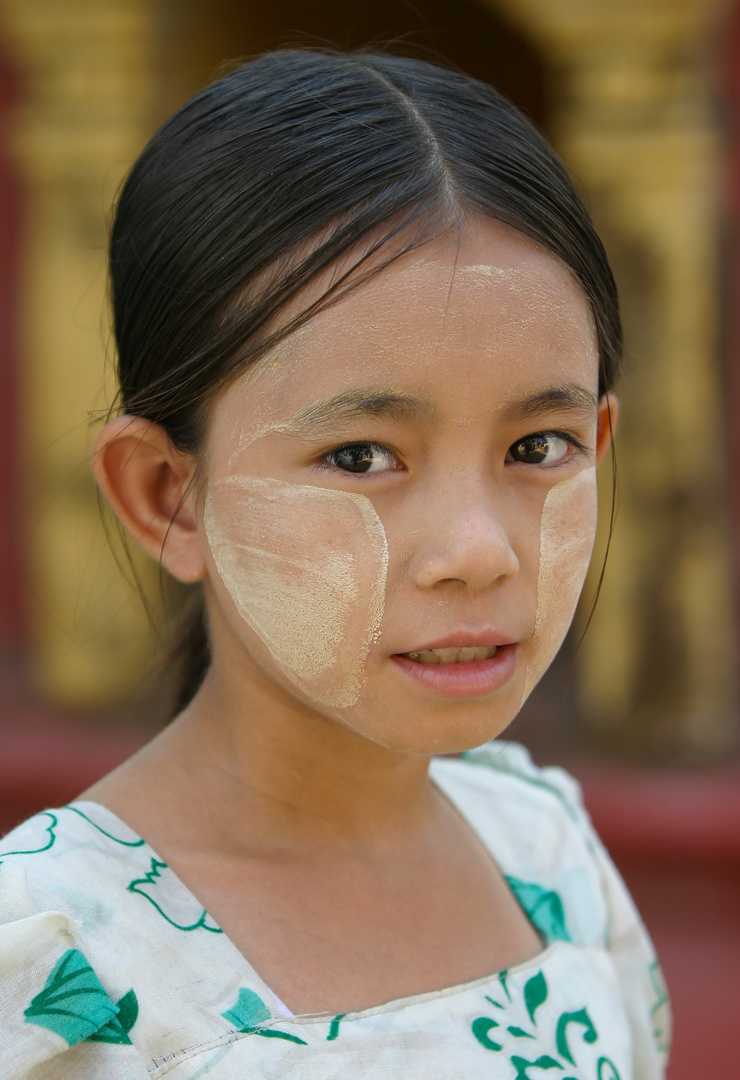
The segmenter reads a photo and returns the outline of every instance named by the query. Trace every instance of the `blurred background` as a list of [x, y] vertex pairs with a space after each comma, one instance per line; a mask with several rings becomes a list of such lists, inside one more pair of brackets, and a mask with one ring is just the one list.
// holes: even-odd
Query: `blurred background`
[[621, 292], [628, 347], [617, 450], [617, 513], [607, 572], [595, 616], [580, 647], [608, 536], [613, 475], [604, 467], [602, 539], [584, 606], [555, 666], [511, 731], [541, 763], [564, 763], [582, 782], [589, 811], [631, 888], [659, 950], [673, 999], [677, 1026], [670, 1080], [737, 1074], [733, 1021], [740, 995], [740, 718], [736, 693], [740, 484], [740, 3], [710, 0], [269, 0], [0, 0], [0, 793], [0, 833], [43, 806], [67, 801], [147, 739], [167, 719], [170, 688], [160, 669], [162, 638], [153, 632], [133, 581], [140, 578], [155, 614], [162, 606], [156, 569], [127, 558], [101, 514], [88, 463], [91, 440], [113, 394], [105, 264], [106, 223], [117, 186], [157, 124], [231, 60], [283, 44], [393, 42], [394, 51], [440, 56], [505, 92], [548, 135], [576, 178], [607, 247]]

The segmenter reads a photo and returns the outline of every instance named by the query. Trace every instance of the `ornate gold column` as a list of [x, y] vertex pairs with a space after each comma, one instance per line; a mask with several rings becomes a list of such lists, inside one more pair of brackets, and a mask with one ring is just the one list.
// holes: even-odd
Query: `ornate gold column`
[[[494, 5], [531, 32], [551, 64], [555, 108], [554, 141], [581, 186], [608, 247], [622, 295], [628, 346], [627, 374], [620, 389], [624, 409], [617, 446], [620, 480], [618, 519], [605, 586], [579, 661], [578, 680], [586, 721], [621, 744], [659, 755], [717, 756], [732, 740], [735, 729], [733, 669], [738, 655], [733, 615], [724, 465], [728, 444], [724, 431], [718, 359], [719, 310], [717, 221], [718, 125], [710, 94], [710, 47], [725, 5], [709, 0], [643, 0], [618, 4], [610, 0], [498, 0]], [[608, 501], [609, 476], [603, 476], [603, 498]]]
[[25, 182], [23, 301], [21, 333], [25, 424], [34, 668], [41, 687], [57, 701], [93, 705], [126, 691], [143, 671], [148, 639], [146, 620], [130, 585], [124, 580], [107, 546], [89, 466], [90, 410], [104, 408], [110, 397], [103, 370], [110, 350], [105, 300], [106, 218], [115, 188], [152, 129], [154, 0], [3, 0], [0, 16], [25, 85], [25, 104], [18, 114], [12, 139]]

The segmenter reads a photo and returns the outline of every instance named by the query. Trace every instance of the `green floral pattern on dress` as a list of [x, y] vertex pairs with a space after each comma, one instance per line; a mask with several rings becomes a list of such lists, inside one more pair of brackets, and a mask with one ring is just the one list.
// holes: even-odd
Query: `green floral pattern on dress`
[[129, 1034], [138, 1017], [139, 1005], [135, 992], [131, 989], [119, 999], [116, 1005], [118, 1012], [117, 1016], [87, 1038], [88, 1042], [98, 1042], [127, 1045], [132, 1044]]
[[[471, 1030], [474, 1037], [484, 1049], [497, 1053], [506, 1052], [514, 1071], [513, 1080], [534, 1080], [529, 1070], [547, 1070], [556, 1069], [565, 1074], [568, 1065], [577, 1065], [569, 1038], [569, 1027], [582, 1028], [581, 1040], [587, 1044], [595, 1044], [600, 1037], [585, 1007], [575, 1011], [561, 1013], [557, 1021], [553, 1039], [560, 1059], [548, 1054], [541, 1054], [531, 1059], [522, 1054], [504, 1050], [504, 1040], [498, 1041], [495, 1029], [504, 1030], [501, 1022], [489, 1016], [481, 1016], [472, 1021]], [[536, 1012], [548, 1000], [549, 990], [544, 973], [540, 970], [527, 980], [523, 989], [523, 1003], [535, 1030], [530, 1032], [516, 1025], [508, 1026], [505, 1031], [516, 1039], [537, 1039], [539, 1033]], [[594, 1080], [621, 1080], [618, 1071], [609, 1058], [602, 1056], [597, 1060]], [[505, 977], [507, 972], [502, 972], [500, 979], [511, 1003]], [[486, 1001], [498, 1008], [504, 1007], [487, 996]], [[563, 1075], [562, 1080], [577, 1080], [572, 1076]]]
[[221, 1015], [227, 1020], [234, 1025], [240, 1033], [248, 1033], [269, 1038], [276, 1038], [306, 1046], [305, 1041], [289, 1033], [270, 1028], [257, 1026], [271, 1019], [271, 1013], [261, 998], [252, 989], [240, 988], [236, 1003]]
[[[110, 999], [89, 963], [80, 951], [72, 948], [67, 950], [54, 965], [41, 991], [32, 1000], [23, 1013], [26, 1022], [47, 1028], [63, 1038], [71, 1046], [90, 1038], [102, 1029], [115, 1023], [120, 1009]], [[127, 1007], [127, 1016], [131, 1015], [131, 1003]], [[129, 1030], [136, 1017], [135, 1012]], [[120, 1038], [111, 1041], [125, 1041]]]
[[651, 1017], [653, 1025], [653, 1037], [657, 1048], [662, 1052], [667, 1052], [670, 1047], [670, 1030], [669, 1005], [666, 988], [661, 969], [657, 961], [652, 962], [649, 968], [650, 979], [655, 992], [656, 1001], [651, 1010]]
[[141, 838], [137, 837], [133, 840], [125, 840], [112, 834], [104, 829], [77, 807], [72, 805], [68, 805], [63, 808], [76, 814], [99, 832], [105, 837], [122, 846], [132, 848], [140, 847], [145, 845], [145, 840]]
[[[242, 987], [239, 991], [236, 1003], [229, 1009], [222, 1013], [223, 1017], [241, 1033], [249, 1033], [264, 1037], [281, 1039], [301, 1045], [307, 1045], [305, 1040], [286, 1032], [270, 1027], [262, 1026], [273, 1019], [271, 1012], [260, 996], [250, 989]], [[341, 1021], [345, 1018], [346, 1014], [338, 1014], [331, 1020], [326, 1037], [327, 1042], [336, 1040], [339, 1035]]]
[[[29, 823], [38, 824], [40, 831], [38, 846], [17, 850], [0, 851], [0, 859], [13, 856], [40, 854], [52, 848], [56, 839], [56, 834], [55, 830], [58, 824], [58, 817], [49, 811], [43, 811], [32, 818]], [[43, 824], [42, 818], [48, 818], [51, 823], [47, 825]]]
[[506, 880], [516, 899], [534, 926], [542, 935], [548, 944], [554, 941], [571, 941], [572, 939], [567, 929], [562, 899], [556, 891], [546, 889], [537, 884], [520, 881], [515, 877], [506, 876]]
[[327, 1041], [333, 1041], [338, 1037], [340, 1028], [340, 1022], [347, 1014], [339, 1014], [333, 1018], [330, 1024], [329, 1031], [327, 1035]]
[[212, 923], [205, 908], [201, 909], [197, 919], [189, 923], [182, 922], [172, 916], [163, 905], [162, 897], [149, 895], [148, 889], [156, 890], [162, 876], [161, 871], [169, 869], [166, 863], [152, 856], [150, 860], [150, 868], [143, 877], [132, 880], [127, 887], [127, 891], [140, 895], [150, 903], [164, 920], [173, 927], [184, 932], [190, 932], [201, 929], [220, 935], [223, 931], [219, 927]]
[[[14, 856], [40, 854], [49, 850], [53, 847], [56, 840], [56, 832], [59, 822], [58, 816], [50, 811], [42, 811], [29, 819], [29, 823], [37, 824], [41, 831], [38, 846], [19, 850], [12, 850], [0, 852], [0, 858]], [[125, 840], [112, 834], [93, 821], [90, 817], [78, 808], [72, 805], [68, 805], [62, 808], [71, 812], [83, 819], [92, 827], [108, 839], [124, 847], [133, 848], [144, 846], [146, 841], [138, 837], [133, 840]], [[49, 824], [44, 825], [43, 818], [49, 819]]]

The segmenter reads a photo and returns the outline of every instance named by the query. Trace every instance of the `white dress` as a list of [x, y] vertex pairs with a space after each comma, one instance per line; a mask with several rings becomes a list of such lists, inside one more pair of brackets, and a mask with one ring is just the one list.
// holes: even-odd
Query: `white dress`
[[436, 759], [430, 768], [433, 781], [474, 829], [506, 877], [515, 896], [547, 944], [543, 952], [525, 963], [482, 979], [346, 1015], [292, 1016], [183, 884], [147, 844], [105, 807], [85, 801], [37, 814], [0, 841], [0, 1067], [3, 1080], [197, 1080], [510, 1080], [657, 1080], [664, 1075], [670, 1023], [664, 987], [652, 946], [622, 883], [590, 825], [574, 781], [559, 768], [537, 769], [519, 745], [495, 742], [456, 759]]

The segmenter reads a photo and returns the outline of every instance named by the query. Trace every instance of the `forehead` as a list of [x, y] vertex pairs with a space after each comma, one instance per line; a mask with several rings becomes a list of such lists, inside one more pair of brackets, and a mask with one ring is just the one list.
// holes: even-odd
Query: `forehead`
[[[248, 409], [247, 397], [285, 417], [316, 399], [364, 385], [384, 385], [450, 403], [466, 395], [472, 405], [511, 400], [541, 388], [577, 381], [596, 390], [598, 379], [598, 349], [593, 317], [587, 298], [568, 268], [557, 258], [517, 232], [490, 219], [474, 219], [461, 234], [448, 235], [404, 255], [321, 311], [281, 342], [227, 392], [227, 398], [237, 394]], [[326, 283], [316, 282], [314, 297], [304, 297], [304, 305], [321, 295]]]

